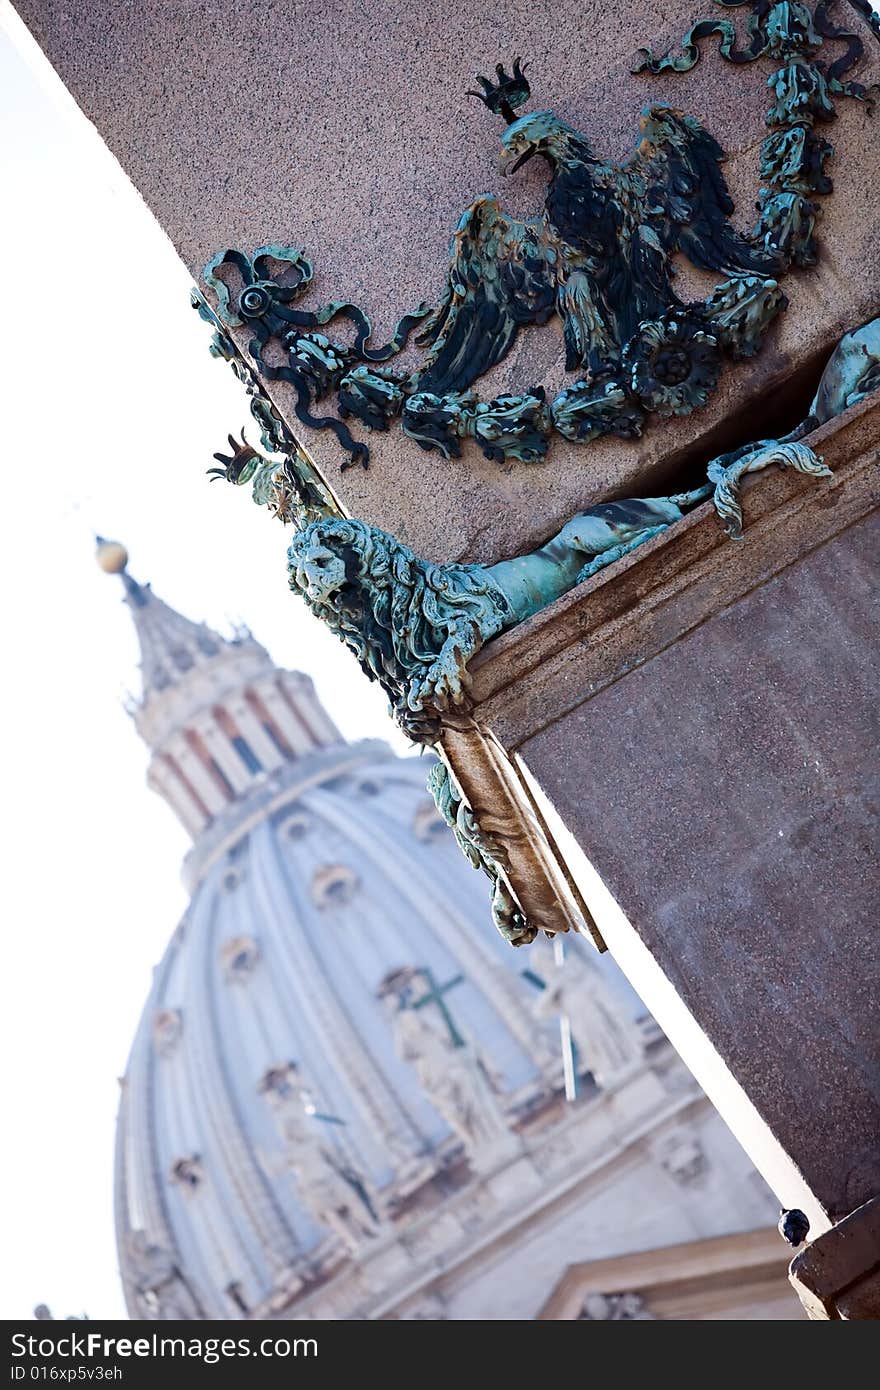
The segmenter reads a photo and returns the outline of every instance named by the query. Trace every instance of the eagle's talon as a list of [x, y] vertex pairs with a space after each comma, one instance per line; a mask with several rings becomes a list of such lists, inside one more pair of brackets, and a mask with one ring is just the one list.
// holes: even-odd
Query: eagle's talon
[[740, 493], [744, 474], [762, 471], [774, 464], [816, 478], [825, 478], [834, 476], [822, 459], [804, 444], [782, 440], [764, 440], [740, 450], [738, 454], [724, 456], [711, 462], [707, 470], [708, 479], [715, 484], [714, 505], [729, 538], [735, 540], [743, 540], [743, 518]]
[[360, 465], [364, 470], [368, 469], [370, 453], [369, 448], [364, 444], [358, 443], [350, 450], [350, 456], [341, 463], [340, 468], [340, 472], [345, 472], [354, 467]]

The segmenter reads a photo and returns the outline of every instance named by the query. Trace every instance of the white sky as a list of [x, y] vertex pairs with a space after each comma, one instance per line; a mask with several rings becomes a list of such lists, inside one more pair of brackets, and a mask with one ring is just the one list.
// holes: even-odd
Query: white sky
[[385, 713], [385, 696], [362, 678], [351, 657], [286, 588], [284, 528], [250, 502], [249, 492], [207, 482], [205, 471], [228, 434], [250, 420], [243, 391], [228, 367], [208, 355], [210, 332], [188, 305], [190, 278], [152, 217], [4, 0], [0, 0], [0, 262], [3, 268], [3, 329], [0, 335], [0, 432], [6, 491], [0, 547], [3, 611], [2, 752], [4, 958], [0, 978], [4, 1137], [0, 1159], [0, 1318], [29, 1317], [36, 1302], [47, 1302], [55, 1315], [126, 1316], [117, 1278], [112, 1219], [112, 1170], [117, 1084], [156, 963], [186, 903], [177, 870], [188, 840], [168, 809], [144, 787], [147, 755], [120, 703], [125, 688], [138, 690], [136, 640], [118, 580], [99, 573], [93, 559], [93, 532], [125, 540], [133, 572], [184, 613], [225, 630], [230, 617], [246, 620], [280, 664], [310, 671], [329, 710], [347, 737], [380, 736], [405, 749]]

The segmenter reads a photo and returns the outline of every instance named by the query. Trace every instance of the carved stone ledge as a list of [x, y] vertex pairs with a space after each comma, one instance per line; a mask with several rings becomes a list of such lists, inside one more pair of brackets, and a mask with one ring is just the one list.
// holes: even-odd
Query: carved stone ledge
[[880, 1195], [858, 1208], [850, 1215], [820, 1236], [795, 1257], [790, 1266], [789, 1277], [810, 1318], [814, 1320], [880, 1320]]
[[744, 491], [746, 540], [732, 543], [723, 531], [711, 503], [705, 503], [611, 568], [595, 576], [514, 629], [491, 641], [471, 662], [473, 719], [512, 753], [525, 740], [674, 643], [678, 639], [874, 509], [880, 499], [877, 468], [880, 438], [880, 400], [874, 395], [817, 430], [804, 441], [826, 460], [835, 477], [822, 482], [773, 471], [748, 479]]
[[492, 733], [469, 717], [446, 715], [438, 750], [451, 768], [482, 829], [500, 840], [508, 854], [508, 864], [503, 873], [529, 920], [552, 932], [576, 931], [590, 938], [600, 951], [605, 951], [605, 944], [549, 832], [515, 766]]
[[[876, 1158], [880, 1110], [870, 1076], [877, 1035], [866, 1005], [877, 970], [872, 836], [876, 812], [876, 532], [880, 519], [880, 400], [875, 394], [807, 437], [834, 475], [820, 482], [767, 471], [745, 489], [745, 540], [729, 541], [709, 506], [696, 509], [636, 552], [485, 647], [471, 663], [472, 718], [486, 740], [496, 739], [525, 777], [614, 956], [786, 1207], [805, 1211], [817, 1236], [878, 1194]], [[791, 1076], [798, 1076], [798, 1106], [791, 1104]]]
[[525, 741], [683, 637], [688, 632], [872, 510], [878, 502], [877, 461], [880, 436], [880, 400], [875, 395], [811, 434], [808, 442], [827, 462], [835, 477], [822, 483], [776, 471], [748, 479], [745, 489], [746, 541], [731, 542], [708, 502], [612, 568], [601, 573], [487, 645], [470, 664], [472, 708], [467, 716], [444, 715], [440, 749], [484, 830], [494, 835], [510, 856], [504, 875], [530, 921], [554, 931], [578, 930], [604, 951], [603, 940], [533, 799], [514, 755]]

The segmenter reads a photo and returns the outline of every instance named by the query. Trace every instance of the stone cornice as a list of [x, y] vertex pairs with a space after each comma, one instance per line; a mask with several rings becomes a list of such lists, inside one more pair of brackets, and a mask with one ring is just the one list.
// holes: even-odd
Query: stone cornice
[[825, 543], [877, 506], [879, 497], [880, 400], [874, 395], [817, 430], [806, 441], [835, 473], [833, 479], [820, 483], [777, 471], [749, 479], [745, 490], [745, 540], [733, 543], [725, 535], [709, 501], [612, 568], [600, 573], [521, 625], [490, 642], [471, 664], [474, 721], [491, 731], [508, 752], [578, 704], [659, 653], [709, 617], [768, 580], [805, 553]]
[[[526, 1228], [630, 1160], [643, 1157], [642, 1143], [672, 1122], [681, 1122], [711, 1106], [688, 1076], [685, 1090], [663, 1093], [658, 1082], [655, 1103], [646, 1105], [640, 1096], [637, 1114], [631, 1114], [624, 1098], [628, 1084], [638, 1089], [654, 1074], [650, 1068], [641, 1068], [620, 1087], [599, 1094], [587, 1104], [577, 1106], [562, 1122], [548, 1127], [525, 1143], [521, 1152], [492, 1172], [481, 1175], [445, 1201], [441, 1210], [445, 1219], [479, 1204], [486, 1216], [472, 1232], [459, 1227], [444, 1240], [443, 1233], [394, 1275], [384, 1267], [390, 1251], [403, 1241], [403, 1248], [437, 1233], [438, 1210], [430, 1210], [400, 1231], [395, 1240], [336, 1274], [331, 1285], [322, 1285], [275, 1316], [319, 1319], [328, 1316], [326, 1300], [332, 1296], [335, 1306], [333, 1317], [379, 1319], [395, 1315], [395, 1311], [434, 1285], [494, 1258], [505, 1243], [521, 1240]], [[503, 1201], [497, 1216], [492, 1216], [491, 1182], [520, 1163], [532, 1168], [534, 1182], [518, 1179], [519, 1200], [515, 1208]], [[381, 1290], [365, 1298], [365, 1284], [373, 1258], [382, 1265]], [[566, 1142], [574, 1146], [578, 1161], [552, 1152]]]
[[504, 856], [503, 873], [531, 923], [550, 932], [576, 930], [604, 949], [602, 937], [528, 786], [517, 753], [528, 740], [737, 601], [874, 510], [880, 498], [880, 400], [875, 394], [815, 431], [807, 440], [835, 475], [822, 482], [776, 471], [751, 476], [744, 489], [745, 537], [741, 542], [728, 539], [709, 501], [622, 560], [491, 642], [472, 660], [469, 713], [444, 719], [440, 747], [480, 825], [490, 829]]
[[392, 759], [394, 755], [385, 741], [370, 739], [320, 750], [293, 763], [284, 764], [277, 774], [269, 777], [264, 784], [244, 801], [233, 803], [227, 814], [219, 818], [202, 835], [184, 859], [182, 874], [185, 886], [192, 892], [214, 864], [255, 827], [308, 790], [361, 764]]

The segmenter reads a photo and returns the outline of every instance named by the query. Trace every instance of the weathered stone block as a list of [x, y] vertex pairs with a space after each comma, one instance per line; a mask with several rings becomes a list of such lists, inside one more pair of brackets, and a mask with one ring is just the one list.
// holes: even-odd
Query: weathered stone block
[[[880, 403], [875, 396], [809, 437], [835, 473], [826, 484], [767, 475], [746, 492], [747, 539], [737, 545], [723, 538], [708, 503], [625, 562], [493, 643], [474, 662], [475, 719], [504, 743], [524, 772], [609, 947], [786, 1205], [808, 1211], [815, 1235], [880, 1189], [880, 1074], [878, 1068], [880, 958], [876, 930], [878, 780], [876, 561]], [[602, 889], [579, 869], [580, 852], [600, 877]]]

